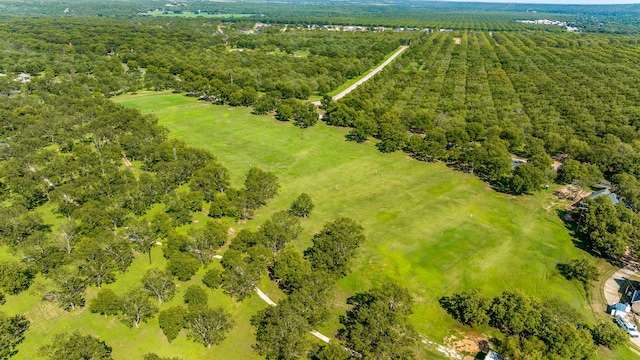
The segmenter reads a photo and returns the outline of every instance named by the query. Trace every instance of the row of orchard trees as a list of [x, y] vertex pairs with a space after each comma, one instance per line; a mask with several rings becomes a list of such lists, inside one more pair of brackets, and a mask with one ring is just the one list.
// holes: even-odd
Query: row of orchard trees
[[[502, 191], [519, 194], [534, 192], [553, 181], [563, 184], [575, 183], [586, 188], [603, 179], [612, 182], [615, 192], [625, 199], [624, 205], [637, 210], [640, 205], [640, 170], [639, 93], [633, 81], [640, 73], [636, 59], [639, 54], [638, 48], [621, 37], [600, 35], [529, 32], [514, 33], [465, 31], [425, 35], [390, 66], [341, 100], [322, 103], [326, 113], [323, 119], [330, 125], [352, 127], [347, 139], [361, 143], [373, 137], [379, 140], [375, 145], [383, 152], [402, 150], [422, 161], [442, 161], [458, 169], [476, 174]], [[593, 249], [610, 258], [617, 259], [627, 250], [636, 251], [638, 240], [635, 214], [627, 216], [625, 209], [619, 209], [616, 219], [623, 224], [606, 234], [626, 234], [618, 236], [603, 236], [597, 241], [589, 241]], [[551, 170], [554, 159], [562, 161], [557, 171]]]

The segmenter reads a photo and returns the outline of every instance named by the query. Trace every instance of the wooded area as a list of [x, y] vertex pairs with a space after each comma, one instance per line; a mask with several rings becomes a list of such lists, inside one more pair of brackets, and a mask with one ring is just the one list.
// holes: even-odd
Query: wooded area
[[[624, 200], [615, 206], [605, 198], [589, 200], [576, 213], [576, 234], [591, 252], [612, 261], [639, 258], [640, 146], [639, 44], [633, 19], [621, 15], [619, 23], [607, 23], [596, 35], [588, 13], [612, 20], [616, 15], [595, 7], [591, 13], [542, 6], [584, 29], [573, 34], [556, 27], [516, 23], [522, 13], [492, 7], [488, 15], [472, 11], [474, 6], [454, 5], [455, 12], [433, 11], [432, 19], [420, 20], [401, 6], [388, 12], [369, 5], [349, 13], [332, 6], [316, 13], [312, 4], [285, 11], [271, 5], [257, 6], [251, 16], [226, 19], [180, 17], [182, 9], [158, 18], [133, 15], [150, 10], [147, 3], [89, 2], [74, 7], [70, 16], [0, 18], [0, 132], [0, 244], [9, 253], [0, 262], [0, 301], [29, 290], [37, 277], [45, 278], [42, 299], [70, 312], [86, 306], [94, 316], [113, 317], [132, 329], [155, 319], [169, 343], [185, 332], [187, 339], [208, 348], [221, 343], [236, 324], [227, 308], [209, 306], [207, 290], [220, 289], [237, 303], [247, 300], [266, 279], [284, 295], [277, 305], [260, 310], [249, 321], [255, 332], [255, 352], [269, 359], [415, 358], [419, 337], [411, 325], [413, 294], [391, 281], [347, 297], [336, 340], [322, 346], [312, 343], [307, 334], [326, 322], [338, 282], [350, 274], [350, 267], [365, 239], [363, 226], [349, 217], [337, 216], [314, 234], [309, 247], [302, 252], [293, 247], [316, 204], [304, 192], [286, 209], [279, 209], [256, 230], [233, 231], [228, 224], [250, 221], [282, 189], [277, 175], [250, 164], [241, 187], [231, 182], [229, 170], [211, 153], [170, 137], [151, 110], [140, 112], [115, 104], [109, 98], [129, 92], [170, 90], [219, 105], [251, 107], [254, 114], [271, 115], [305, 129], [322, 120], [330, 125], [351, 128], [345, 139], [358, 143], [373, 141], [382, 153], [401, 151], [420, 161], [439, 162], [482, 178], [499, 191], [514, 195], [533, 194], [552, 182], [590, 187], [606, 180]], [[441, 298], [442, 307], [465, 325], [490, 325], [505, 334], [499, 350], [515, 359], [527, 355], [554, 358], [590, 358], [600, 344], [614, 348], [622, 336], [608, 325], [586, 325], [561, 304], [539, 302], [520, 293], [506, 291], [490, 300], [475, 290]], [[52, 344], [42, 344], [41, 355], [51, 359], [111, 358], [112, 346], [90, 334], [61, 333]], [[22, 315], [8, 316], [0, 311], [0, 359], [12, 357], [33, 324]], [[141, 273], [135, 287], [120, 295], [105, 286], [127, 273], [134, 259], [144, 257], [151, 265], [155, 246], [161, 246], [166, 267]], [[380, 73], [340, 100], [331, 101], [331, 94], [378, 64], [403, 44], [410, 48]], [[204, 12], [247, 14], [243, 4], [228, 4], [223, 10], [208, 3], [198, 3]], [[23, 15], [43, 6], [0, 2], [1, 9]], [[184, 288], [182, 303], [175, 305], [177, 289], [205, 268], [202, 284]], [[572, 261], [565, 276], [579, 278], [586, 288], [597, 272], [582, 278]], [[335, 23], [366, 26], [349, 32], [320, 26]], [[179, 228], [193, 223], [195, 214], [207, 216], [200, 226], [181, 232]], [[57, 2], [46, 10], [55, 14], [63, 4]], [[321, 100], [320, 111], [309, 101]], [[375, 26], [395, 26], [403, 29], [380, 29]]]

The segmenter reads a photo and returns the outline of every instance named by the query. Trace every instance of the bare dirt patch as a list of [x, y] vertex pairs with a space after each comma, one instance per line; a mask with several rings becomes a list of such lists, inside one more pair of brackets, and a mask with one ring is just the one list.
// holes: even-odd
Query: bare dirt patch
[[581, 187], [571, 184], [565, 185], [558, 188], [554, 194], [557, 198], [566, 200], [573, 203], [589, 195], [591, 193]]
[[460, 38], [455, 37], [454, 39], [453, 37], [454, 44], [457, 45], [461, 45], [462, 43], [462, 39]]
[[475, 355], [486, 349], [489, 343], [488, 340], [490, 339], [486, 336], [482, 335], [459, 337], [463, 334], [459, 334], [457, 335], [453, 335], [444, 339], [445, 345], [453, 349], [458, 353]]
[[122, 159], [125, 166], [129, 167], [133, 165], [132, 164], [128, 159], [124, 153], [122, 155]]

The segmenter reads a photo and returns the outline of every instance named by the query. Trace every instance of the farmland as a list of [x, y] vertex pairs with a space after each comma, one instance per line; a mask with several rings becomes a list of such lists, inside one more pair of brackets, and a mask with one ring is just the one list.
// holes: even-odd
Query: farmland
[[[0, 358], [37, 359], [80, 359], [89, 350], [102, 359], [164, 360], [217, 358], [240, 359], [434, 359], [465, 356], [482, 357], [490, 348], [511, 359], [634, 359], [638, 353], [607, 313], [601, 287], [617, 268], [640, 261], [640, 52], [635, 5], [604, 7], [537, 5], [406, 3], [338, 5], [321, 0], [300, 4], [192, 2], [166, 3], [73, 0], [17, 3], [0, 0], [0, 37], [8, 39], [0, 44], [0, 340]], [[603, 187], [615, 195], [576, 202]], [[278, 304], [271, 307], [257, 295], [262, 291]]]
[[[472, 176], [455, 172], [440, 164], [424, 164], [397, 154], [390, 156], [377, 153], [372, 144], [358, 145], [344, 141], [345, 131], [320, 125], [302, 132], [289, 124], [278, 122], [268, 117], [252, 116], [247, 109], [212, 106], [178, 95], [149, 93], [118, 98], [119, 103], [154, 113], [169, 130], [171, 136], [182, 139], [195, 146], [209, 149], [230, 168], [236, 182], [241, 181], [240, 174], [251, 164], [273, 170], [282, 180], [283, 188], [272, 207], [246, 226], [258, 224], [272, 212], [286, 206], [301, 192], [308, 192], [319, 205], [306, 225], [302, 241], [293, 245], [302, 250], [311, 244], [307, 240], [326, 221], [337, 215], [345, 215], [361, 221], [366, 229], [368, 240], [357, 259], [353, 274], [340, 282], [335, 305], [339, 310], [345, 297], [374, 285], [387, 278], [401, 279], [419, 300], [412, 320], [419, 332], [439, 342], [456, 326], [440, 308], [436, 299], [452, 291], [482, 287], [490, 295], [512, 286], [542, 299], [561, 299], [570, 303], [589, 321], [596, 321], [579, 289], [568, 284], [555, 270], [556, 263], [582, 254], [574, 246], [568, 231], [554, 211], [543, 210], [552, 200], [549, 192], [530, 198], [513, 199], [495, 192]], [[322, 330], [331, 333], [337, 328], [335, 316]], [[534, 256], [535, 262], [526, 261]]]

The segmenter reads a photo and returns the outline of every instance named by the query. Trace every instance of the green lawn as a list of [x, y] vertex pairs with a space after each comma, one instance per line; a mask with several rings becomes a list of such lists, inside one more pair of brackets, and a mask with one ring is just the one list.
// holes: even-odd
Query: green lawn
[[[553, 209], [544, 210], [553, 200], [550, 190], [537, 195], [514, 198], [494, 191], [474, 176], [454, 171], [443, 165], [418, 162], [401, 153], [383, 154], [376, 150], [373, 143], [357, 144], [343, 140], [347, 130], [320, 125], [302, 131], [289, 123], [279, 122], [268, 116], [253, 116], [249, 109], [210, 105], [187, 97], [165, 93], [143, 93], [114, 99], [123, 105], [153, 112], [170, 131], [170, 136], [182, 139], [191, 145], [211, 150], [231, 172], [234, 185], [239, 187], [249, 166], [257, 166], [276, 173], [282, 185], [280, 194], [258, 213], [256, 220], [237, 227], [253, 227], [264, 221], [271, 213], [285, 208], [302, 192], [309, 193], [317, 205], [310, 218], [304, 221], [305, 232], [294, 246], [301, 250], [309, 246], [311, 237], [326, 222], [338, 216], [351, 216], [365, 227], [367, 239], [353, 265], [353, 273], [340, 281], [335, 304], [343, 309], [345, 297], [392, 279], [409, 288], [416, 301], [413, 323], [420, 333], [437, 342], [456, 331], [465, 330], [438, 306], [440, 296], [475, 287], [483, 288], [487, 295], [492, 296], [506, 289], [519, 289], [542, 300], [557, 298], [570, 303], [589, 323], [595, 320], [581, 289], [561, 277], [554, 267], [559, 262], [586, 255], [574, 246], [568, 231]], [[339, 310], [322, 330], [331, 335], [337, 328]]]
[[[27, 292], [14, 296], [9, 296], [6, 305], [0, 307], [0, 309], [10, 315], [24, 314], [33, 322], [24, 341], [19, 347], [19, 351], [14, 359], [40, 359], [38, 351], [42, 346], [52, 342], [56, 335], [63, 332], [78, 331], [97, 336], [113, 348], [113, 356], [115, 360], [134, 359], [141, 359], [142, 355], [153, 352], [166, 356], [178, 356], [184, 359], [201, 359], [220, 358], [218, 354], [233, 354], [233, 359], [261, 359], [251, 348], [253, 342], [253, 329], [249, 322], [250, 317], [258, 310], [268, 306], [255, 295], [241, 303], [235, 302], [219, 290], [209, 290], [209, 304], [213, 307], [221, 306], [231, 313], [236, 324], [222, 343], [209, 349], [186, 338], [184, 329], [177, 339], [169, 343], [159, 327], [157, 317], [137, 328], [129, 328], [114, 317], [106, 317], [90, 313], [86, 307], [72, 312], [64, 312], [54, 303], [40, 301], [47, 288], [47, 280], [39, 276]], [[142, 255], [136, 259], [127, 273], [119, 275], [115, 283], [103, 286], [113, 290], [118, 294], [122, 294], [133, 287], [139, 286], [143, 274], [151, 267], [165, 268], [166, 263], [160, 248], [154, 248], [153, 253], [153, 264], [149, 265], [147, 255]], [[162, 304], [161, 309], [182, 303], [183, 292], [190, 284], [200, 284], [204, 270], [200, 270], [190, 282], [179, 282], [177, 294], [172, 301]], [[93, 287], [87, 291], [87, 303], [96, 295], [97, 289]], [[0, 256], [8, 257], [4, 249], [0, 249]], [[209, 266], [220, 267], [219, 263], [214, 263]]]

